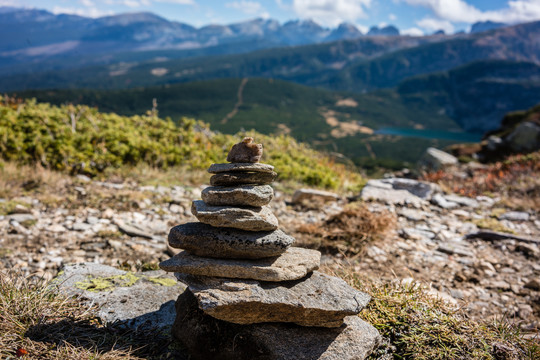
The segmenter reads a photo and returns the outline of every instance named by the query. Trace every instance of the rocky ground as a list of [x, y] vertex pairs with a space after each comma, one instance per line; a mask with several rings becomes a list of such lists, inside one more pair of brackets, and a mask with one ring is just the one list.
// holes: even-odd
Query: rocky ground
[[[453, 194], [450, 187], [430, 185], [424, 189], [413, 182], [403, 185], [380, 181], [368, 183], [362, 195], [333, 199], [327, 196], [323, 206], [316, 195], [306, 197], [301, 204], [293, 204], [291, 194], [277, 190], [271, 205], [284, 231], [298, 238], [300, 245], [316, 247], [309, 235], [299, 230], [305, 223], [324, 227], [324, 221], [356, 203], [366, 202], [371, 213], [392, 217], [393, 223], [385, 234], [370, 242], [357, 254], [341, 251], [327, 252], [323, 257], [325, 265], [331, 268], [351, 266], [364, 276], [384, 280], [416, 281], [430, 287], [433, 293], [467, 309], [472, 317], [480, 319], [505, 317], [520, 323], [521, 328], [535, 334], [540, 326], [540, 221], [536, 207], [518, 205], [505, 199], [505, 194], [490, 193], [466, 197]], [[31, 178], [2, 179], [5, 198], [0, 200], [0, 269], [11, 269], [27, 275], [33, 274], [51, 280], [66, 263], [95, 262], [132, 270], [156, 269], [157, 263], [169, 258], [174, 251], [167, 246], [166, 236], [173, 225], [196, 220], [190, 211], [192, 200], [201, 198], [201, 190], [206, 186], [142, 186], [134, 181], [99, 182], [82, 176], [72, 177], [48, 173], [48, 180], [35, 181]], [[491, 240], [466, 236], [483, 229], [508, 233], [514, 238]]]

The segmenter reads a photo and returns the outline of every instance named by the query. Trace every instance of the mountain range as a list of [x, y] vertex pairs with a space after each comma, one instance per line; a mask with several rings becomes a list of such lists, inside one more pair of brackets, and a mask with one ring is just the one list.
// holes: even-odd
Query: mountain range
[[[209, 25], [198, 28], [180, 22], [170, 21], [151, 13], [128, 13], [94, 19], [73, 15], [60, 14], [56, 15], [44, 10], [7, 7], [0, 7], [0, 58], [0, 62], [3, 72], [28, 72], [38, 67], [42, 70], [43, 61], [53, 62], [51, 68], [69, 67], [69, 63], [74, 61], [78, 65], [115, 62], [116, 56], [127, 53], [145, 53], [156, 51], [169, 50], [169, 55], [178, 58], [201, 55], [209, 55], [246, 52], [263, 48], [301, 45], [355, 38], [363, 35], [355, 25], [344, 23], [333, 29], [325, 28], [310, 20], [302, 20], [290, 21], [283, 24], [271, 19], [259, 19], [227, 25]], [[386, 35], [389, 31], [394, 35], [399, 35], [399, 31], [394, 27], [388, 27], [383, 29], [373, 28], [368, 35]]]
[[[17, 7], [0, 7], [0, 64], [0, 74], [31, 73], [38, 71], [75, 68], [97, 64], [111, 64], [123, 61], [143, 61], [158, 58], [176, 59], [201, 56], [243, 53], [261, 49], [312, 44], [349, 39], [355, 39], [364, 35], [354, 24], [343, 23], [334, 29], [325, 28], [311, 20], [303, 20], [289, 21], [283, 24], [271, 19], [259, 19], [227, 25], [209, 25], [197, 28], [188, 24], [168, 20], [151, 13], [128, 13], [96, 18], [89, 18], [75, 15], [61, 14], [56, 15], [45, 10], [15, 8]], [[380, 28], [373, 25], [366, 36], [400, 36], [400, 30], [390, 25]], [[472, 32], [489, 30], [505, 24], [486, 22], [473, 25]]]
[[[0, 7], [0, 32], [8, 35], [0, 38], [0, 91], [27, 98], [31, 97], [59, 104], [67, 102], [97, 106], [103, 110], [129, 115], [146, 111], [153, 98], [158, 101], [160, 114], [177, 118], [184, 115], [196, 117], [211, 123], [213, 129], [228, 133], [254, 128], [264, 133], [284, 132], [318, 147], [342, 153], [360, 164], [375, 158], [413, 162], [426, 146], [438, 146], [468, 139], [480, 139], [478, 134], [498, 128], [504, 113], [534, 106], [540, 99], [540, 21], [509, 26], [501, 23], [486, 22], [474, 24], [470, 33], [447, 35], [440, 31], [430, 36], [402, 36], [394, 26], [374, 27], [364, 36], [353, 24], [342, 24], [334, 29], [326, 29], [311, 21], [291, 21], [281, 25], [277, 21], [260, 19], [231, 25], [211, 25], [200, 28], [167, 20], [148, 13], [123, 14], [95, 19], [69, 15], [55, 15], [43, 10], [25, 10]], [[430, 139], [388, 138], [389, 134], [403, 133], [402, 128], [415, 130], [417, 136], [428, 136]]]

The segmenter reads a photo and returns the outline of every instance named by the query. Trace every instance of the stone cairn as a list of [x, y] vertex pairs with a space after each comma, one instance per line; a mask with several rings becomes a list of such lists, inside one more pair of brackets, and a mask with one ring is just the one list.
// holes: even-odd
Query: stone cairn
[[376, 329], [356, 316], [370, 300], [370, 296], [352, 288], [341, 279], [317, 272], [321, 256], [318, 251], [291, 246], [295, 239], [278, 229], [278, 221], [268, 205], [274, 194], [271, 184], [277, 176], [273, 166], [259, 163], [262, 153], [262, 145], [253, 143], [253, 138], [245, 138], [242, 142], [233, 146], [227, 157], [228, 163], [210, 165], [208, 171], [213, 174], [210, 180], [211, 186], [202, 191], [202, 200], [193, 201], [192, 212], [200, 222], [182, 224], [171, 229], [168, 239], [171, 247], [182, 249], [178, 254], [159, 264], [163, 270], [175, 273], [176, 278], [188, 286], [176, 303], [176, 320], [173, 326], [173, 335], [182, 342], [195, 359], [365, 359], [381, 341]]

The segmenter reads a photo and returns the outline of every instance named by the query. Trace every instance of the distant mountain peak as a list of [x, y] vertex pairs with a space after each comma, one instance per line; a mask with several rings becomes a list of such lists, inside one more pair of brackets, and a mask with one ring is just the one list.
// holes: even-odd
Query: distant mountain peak
[[485, 21], [481, 22], [477, 22], [472, 25], [470, 33], [477, 33], [492, 30], [503, 27], [508, 26], [508, 24], [499, 22], [488, 21]]
[[368, 32], [367, 35], [374, 36], [399, 36], [400, 34], [399, 29], [393, 25], [389, 25], [384, 27], [379, 28], [378, 26], [372, 26]]
[[344, 22], [340, 24], [337, 28], [332, 31], [326, 40], [331, 41], [342, 39], [351, 39], [356, 38], [362, 36], [362, 32], [353, 24]]

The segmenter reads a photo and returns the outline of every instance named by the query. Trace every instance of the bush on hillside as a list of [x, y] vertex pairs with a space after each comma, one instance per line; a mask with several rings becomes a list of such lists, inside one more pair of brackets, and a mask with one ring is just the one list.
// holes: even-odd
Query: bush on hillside
[[122, 166], [135, 166], [143, 163], [158, 168], [166, 168], [180, 165], [195, 169], [204, 169], [214, 162], [223, 162], [230, 147], [245, 135], [252, 136], [266, 147], [263, 160], [276, 166], [282, 180], [294, 180], [314, 186], [330, 188], [353, 187], [362, 182], [358, 174], [348, 171], [341, 165], [333, 163], [330, 159], [287, 136], [271, 137], [254, 132], [232, 135], [213, 133], [205, 123], [187, 118], [180, 119], [177, 126], [171, 119], [162, 119], [152, 112], [137, 116], [122, 116], [112, 113], [101, 113], [94, 108], [78, 105], [52, 106], [46, 103], [38, 103], [34, 100], [17, 101], [7, 97], [0, 97], [0, 159], [27, 164], [39, 164], [45, 168], [94, 175], [108, 168], [118, 168]]

